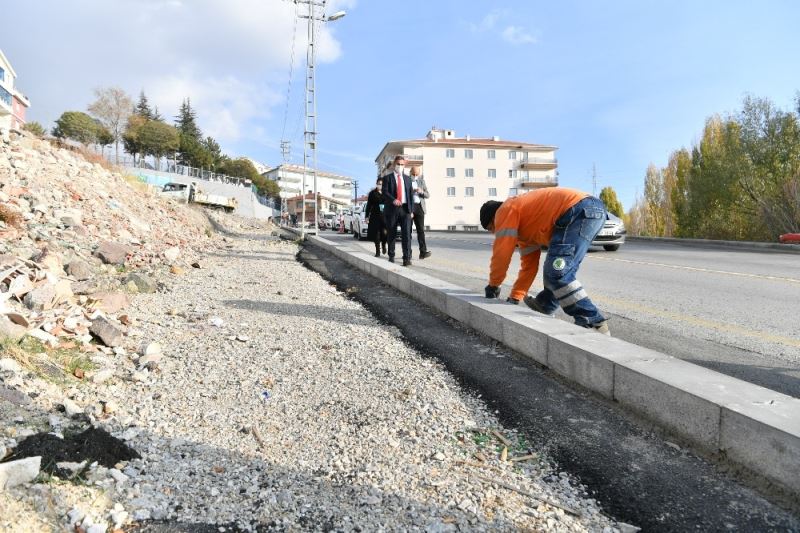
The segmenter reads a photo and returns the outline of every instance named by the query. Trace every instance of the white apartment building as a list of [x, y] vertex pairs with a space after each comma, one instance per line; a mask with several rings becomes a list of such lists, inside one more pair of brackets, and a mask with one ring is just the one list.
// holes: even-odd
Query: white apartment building
[[[277, 182], [280, 189], [280, 198], [285, 199], [301, 195], [304, 170], [302, 165], [282, 164], [265, 172], [261, 175]], [[317, 170], [317, 193], [345, 204], [350, 205], [353, 195], [353, 179], [347, 176], [335, 174], [328, 172]], [[314, 182], [311, 169], [306, 169], [305, 194], [313, 191]]]
[[475, 231], [480, 230], [479, 211], [482, 204], [488, 200], [502, 200], [536, 188], [556, 186], [558, 182], [557, 161], [555, 154], [557, 147], [553, 146], [502, 140], [498, 137], [484, 138], [456, 137], [454, 131], [438, 129], [433, 127], [424, 139], [388, 142], [375, 159], [379, 175], [386, 174], [395, 156], [402, 153], [406, 158], [409, 166], [422, 165], [423, 173], [430, 195], [426, 203], [427, 210], [425, 224], [427, 228], [437, 230], [458, 230]]
[[27, 108], [30, 107], [30, 102], [27, 97], [15, 88], [15, 82], [17, 75], [4, 53], [0, 49], [0, 129], [8, 130], [13, 129], [21, 129], [26, 122], [25, 117]]

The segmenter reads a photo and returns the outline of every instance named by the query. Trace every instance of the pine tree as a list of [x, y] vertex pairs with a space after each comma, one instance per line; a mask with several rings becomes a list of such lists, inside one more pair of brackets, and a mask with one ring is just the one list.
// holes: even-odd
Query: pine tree
[[197, 142], [202, 142], [202, 134], [200, 129], [196, 123], [196, 112], [191, 108], [190, 99], [186, 98], [182, 103], [178, 115], [175, 120], [175, 125], [181, 133]]
[[134, 113], [140, 116], [149, 120], [154, 119], [154, 115], [152, 109], [150, 108], [148, 100], [143, 90], [140, 93], [138, 102], [134, 108]]

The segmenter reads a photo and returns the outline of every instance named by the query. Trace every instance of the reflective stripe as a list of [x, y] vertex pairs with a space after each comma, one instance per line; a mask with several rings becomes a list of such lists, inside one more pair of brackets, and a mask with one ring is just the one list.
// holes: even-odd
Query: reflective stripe
[[578, 291], [558, 301], [562, 307], [562, 308], [566, 308], [575, 304], [579, 301], [585, 298], [588, 298], [588, 294], [586, 293], [584, 289]]
[[572, 282], [565, 286], [553, 291], [555, 298], [561, 298], [577, 290], [582, 288], [581, 283], [577, 280], [572, 281]]
[[508, 229], [504, 229], [497, 231], [496, 230], [495, 237], [505, 237], [507, 236], [516, 237], [518, 236], [518, 232], [516, 228], [506, 228]]
[[525, 256], [529, 254], [539, 250], [541, 246], [537, 245], [534, 245], [523, 248], [520, 249], [520, 256]]

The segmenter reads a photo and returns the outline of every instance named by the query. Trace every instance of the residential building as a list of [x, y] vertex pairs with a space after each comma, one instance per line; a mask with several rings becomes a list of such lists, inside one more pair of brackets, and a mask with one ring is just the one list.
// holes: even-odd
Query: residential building
[[16, 89], [15, 84], [17, 75], [4, 53], [0, 49], [0, 129], [21, 129], [26, 121], [25, 117], [27, 108], [30, 107], [30, 102], [26, 96]]
[[[337, 213], [350, 205], [350, 200], [345, 201], [339, 200], [318, 194], [319, 212], [322, 213], [328, 212]], [[301, 195], [286, 198], [285, 203], [286, 207], [284, 212], [290, 216], [294, 216], [297, 223], [301, 222], [302, 216], [302, 209], [303, 199]], [[305, 221], [308, 223], [313, 223], [315, 219], [314, 200], [314, 196], [312, 192], [305, 195]]]
[[558, 185], [557, 161], [555, 153], [558, 147], [547, 145], [502, 140], [498, 137], [484, 138], [456, 137], [454, 130], [444, 130], [433, 127], [424, 139], [387, 142], [375, 160], [379, 176], [386, 173], [396, 155], [403, 154], [408, 161], [409, 166], [421, 165], [430, 196], [426, 202], [427, 210], [425, 220], [427, 228], [437, 230], [455, 230], [476, 231], [480, 229], [479, 212], [481, 205], [488, 200], [501, 200], [538, 188]]
[[[322, 195], [345, 205], [350, 205], [353, 195], [353, 179], [350, 177], [317, 170], [317, 192]], [[304, 170], [303, 165], [282, 164], [265, 172], [261, 175], [277, 182], [280, 189], [280, 198], [285, 199], [301, 195]], [[313, 191], [314, 182], [311, 169], [306, 169], [305, 190], [306, 194]]]

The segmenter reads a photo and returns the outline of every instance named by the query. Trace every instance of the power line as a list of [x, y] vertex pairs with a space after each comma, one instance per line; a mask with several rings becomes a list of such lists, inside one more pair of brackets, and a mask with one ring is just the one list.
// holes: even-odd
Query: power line
[[298, 4], [295, 4], [295, 11], [292, 42], [291, 51], [290, 64], [285, 111], [281, 138], [282, 142], [282, 146], [285, 140], [286, 128], [288, 120], [288, 116], [291, 97], [291, 93], [293, 77], [293, 68], [295, 53], [295, 48], [297, 28], [297, 24], [299, 17], [298, 8], [299, 10]]

